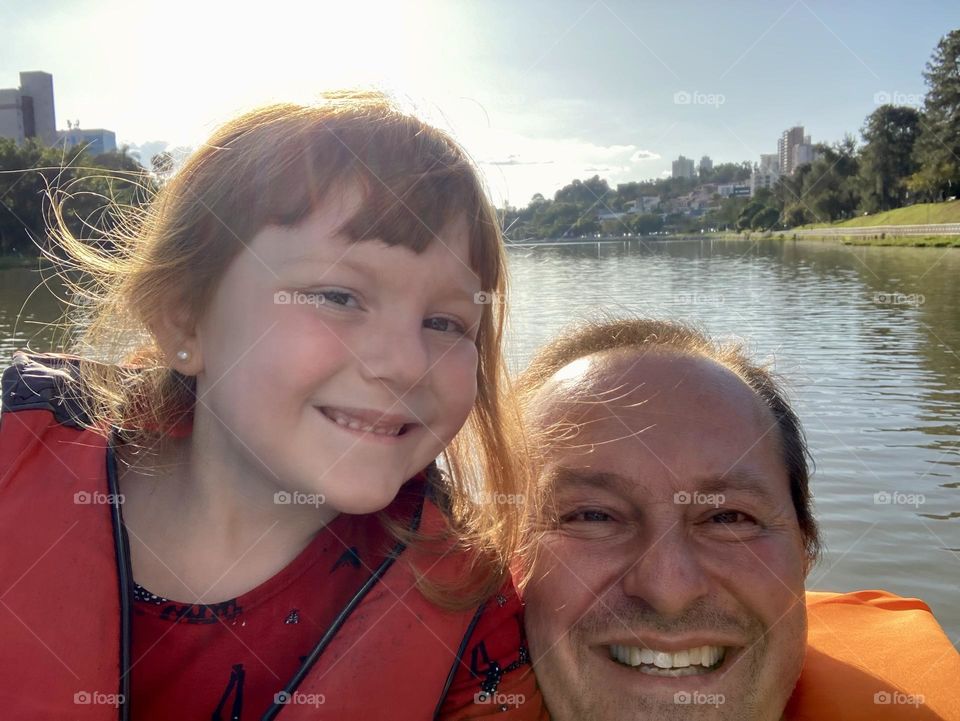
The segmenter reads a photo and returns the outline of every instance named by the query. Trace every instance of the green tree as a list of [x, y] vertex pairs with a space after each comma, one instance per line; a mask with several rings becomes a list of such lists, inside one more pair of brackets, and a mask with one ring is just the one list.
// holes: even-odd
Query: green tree
[[904, 106], [883, 105], [875, 110], [866, 120], [862, 133], [865, 144], [860, 154], [860, 175], [862, 186], [861, 208], [870, 214], [904, 206], [907, 192], [906, 181], [917, 170], [914, 158], [914, 146], [920, 133], [920, 115], [915, 109]]
[[920, 121], [922, 131], [915, 147], [915, 158], [918, 170], [909, 180], [908, 187], [924, 199], [937, 200], [956, 195], [960, 184], [960, 28], [950, 32], [940, 40], [926, 68], [924, 75], [928, 88]]
[[847, 134], [844, 139], [832, 145], [817, 145], [817, 159], [809, 166], [809, 170], [798, 177], [802, 185], [796, 200], [806, 206], [817, 220], [823, 222], [852, 217], [860, 205], [859, 164], [855, 139]]
[[737, 230], [746, 230], [752, 228], [753, 218], [765, 208], [764, 204], [758, 201], [754, 200], [746, 205], [741, 211], [737, 219]]
[[98, 236], [111, 229], [120, 218], [114, 211], [118, 206], [139, 206], [151, 197], [155, 188], [141, 167], [124, 153], [102, 155], [92, 159], [82, 148], [47, 147], [32, 138], [19, 145], [9, 139], [0, 139], [0, 254], [35, 255], [46, 241], [48, 227], [52, 219], [50, 197], [58, 204], [68, 228], [80, 237]]
[[555, 202], [561, 202], [572, 203], [587, 206], [603, 203], [610, 198], [612, 192], [606, 180], [601, 179], [596, 175], [585, 181], [576, 180], [556, 192], [554, 198]]
[[795, 203], [790, 205], [783, 211], [782, 218], [782, 224], [789, 228], [807, 224], [813, 222], [813, 218], [811, 213], [805, 206], [800, 203]]
[[660, 215], [652, 214], [641, 214], [634, 217], [630, 224], [631, 230], [636, 234], [645, 236], [660, 231], [663, 227], [663, 221]]
[[780, 217], [780, 213], [776, 207], [766, 206], [752, 216], [750, 228], [754, 230], [768, 230], [773, 228], [779, 221]]

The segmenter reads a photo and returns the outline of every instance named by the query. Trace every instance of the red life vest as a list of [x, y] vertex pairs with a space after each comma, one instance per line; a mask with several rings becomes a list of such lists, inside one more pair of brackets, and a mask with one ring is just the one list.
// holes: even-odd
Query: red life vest
[[[77, 401], [69, 396], [64, 380], [76, 374], [76, 359], [65, 356], [15, 354], [14, 365], [3, 373], [0, 425], [0, 707], [4, 718], [49, 721], [68, 719], [107, 721], [128, 719], [137, 701], [129, 697], [131, 611], [133, 586], [128, 543], [122, 521], [113, 444], [102, 435], [80, 427]], [[412, 567], [429, 568], [443, 579], [463, 568], [464, 559], [455, 554], [428, 557], [399, 543], [346, 604], [264, 718], [284, 721], [388, 717], [397, 721], [434, 718], [440, 708], [479, 612], [448, 612], [437, 608], [418, 592]], [[427, 497], [412, 523], [427, 533], [443, 528], [443, 514]]]

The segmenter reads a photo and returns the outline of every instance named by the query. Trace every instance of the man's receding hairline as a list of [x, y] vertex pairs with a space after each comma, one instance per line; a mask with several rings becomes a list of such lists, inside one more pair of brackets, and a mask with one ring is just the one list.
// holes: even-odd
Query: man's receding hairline
[[[753, 407], [758, 422], [776, 424], [776, 417], [772, 409], [754, 387], [736, 370], [705, 353], [677, 348], [672, 346], [652, 344], [648, 347], [622, 346], [595, 350], [570, 360], [559, 368], [538, 387], [533, 395], [528, 411], [534, 411], [534, 417], [562, 403], [577, 400], [580, 395], [611, 379], [616, 374], [598, 370], [596, 363], [610, 357], [620, 357], [621, 361], [634, 357], [633, 363], [618, 376], [622, 381], [636, 366], [646, 360], [664, 360], [672, 357], [681, 360], [706, 362], [706, 366], [714, 370], [720, 370], [727, 379], [735, 379], [739, 387], [747, 391], [754, 402]], [[590, 361], [579, 375], [561, 379], [556, 378], [570, 365]], [[782, 444], [782, 434], [778, 426], [775, 431], [778, 444]], [[606, 403], [603, 399], [595, 399], [599, 402]]]

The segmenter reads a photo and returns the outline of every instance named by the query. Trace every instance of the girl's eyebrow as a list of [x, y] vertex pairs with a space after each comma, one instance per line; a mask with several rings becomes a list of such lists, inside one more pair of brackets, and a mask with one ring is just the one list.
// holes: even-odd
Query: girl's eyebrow
[[371, 270], [368, 265], [362, 262], [356, 261], [346, 256], [342, 256], [334, 259], [325, 259], [316, 255], [315, 252], [308, 252], [285, 260], [281, 262], [281, 268], [296, 267], [306, 264], [315, 264], [327, 266], [331, 268], [341, 267], [345, 267], [358, 273], [371, 274]]
[[[282, 261], [280, 269], [294, 268], [304, 265], [312, 264], [325, 266], [329, 269], [344, 267], [355, 272], [375, 279], [383, 275], [384, 271], [360, 260], [352, 259], [348, 256], [343, 256], [334, 260], [326, 260], [316, 255], [314, 250]], [[453, 300], [459, 300], [469, 296], [471, 302], [475, 302], [476, 290], [469, 281], [459, 282], [452, 276], [447, 275], [444, 279], [449, 281], [450, 290], [443, 295]], [[475, 272], [472, 278], [476, 278]]]

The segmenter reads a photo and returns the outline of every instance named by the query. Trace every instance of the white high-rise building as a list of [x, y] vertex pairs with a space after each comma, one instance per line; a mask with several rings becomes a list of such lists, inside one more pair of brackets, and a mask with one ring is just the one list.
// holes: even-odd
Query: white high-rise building
[[779, 154], [761, 154], [759, 163], [755, 165], [750, 178], [751, 197], [755, 195], [758, 190], [764, 188], [773, 188], [776, 184], [780, 176], [779, 169]]
[[672, 178], [694, 178], [694, 161], [681, 155], [676, 160], [672, 162]]
[[19, 143], [33, 136], [48, 145], [54, 145], [58, 139], [56, 125], [52, 75], [42, 71], [20, 72], [20, 88], [0, 89], [0, 137], [12, 138]]

